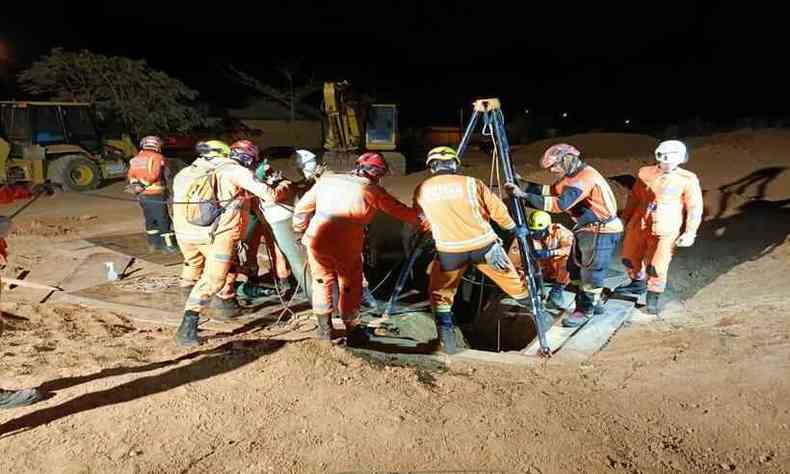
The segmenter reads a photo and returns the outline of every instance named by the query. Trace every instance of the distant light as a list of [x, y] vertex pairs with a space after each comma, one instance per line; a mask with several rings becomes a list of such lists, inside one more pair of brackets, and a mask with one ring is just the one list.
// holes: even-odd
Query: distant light
[[562, 118], [566, 118], [568, 117], [568, 113], [567, 112], [563, 112], [565, 113], [562, 113]]
[[529, 113], [529, 109], [524, 109], [524, 113], [528, 115]]
[[631, 120], [630, 119], [626, 119], [625, 121], [625, 125], [629, 125], [631, 122]]

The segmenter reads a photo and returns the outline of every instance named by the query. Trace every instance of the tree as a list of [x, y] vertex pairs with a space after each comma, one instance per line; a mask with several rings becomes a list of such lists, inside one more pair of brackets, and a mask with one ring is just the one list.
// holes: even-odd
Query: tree
[[147, 133], [185, 132], [197, 126], [206, 125], [206, 120], [192, 104], [199, 94], [180, 81], [148, 66], [145, 60], [134, 60], [123, 57], [99, 55], [86, 50], [71, 52], [56, 47], [49, 54], [33, 64], [17, 77], [22, 90], [35, 95], [48, 95], [54, 100], [69, 100], [96, 103], [104, 103], [138, 136]]
[[[296, 86], [296, 77], [301, 67], [300, 60], [284, 61], [277, 67], [277, 71], [288, 81], [287, 89], [283, 90], [279, 88], [263, 82], [231, 65], [229, 69], [232, 73], [231, 78], [239, 83], [257, 91], [264, 96], [288, 108], [290, 112], [290, 120], [294, 121], [296, 117], [296, 106], [300, 105], [311, 110], [304, 102], [312, 94], [322, 89], [323, 83], [315, 81], [312, 77], [306, 80], [304, 84]], [[315, 115], [319, 115], [319, 111], [315, 111]]]

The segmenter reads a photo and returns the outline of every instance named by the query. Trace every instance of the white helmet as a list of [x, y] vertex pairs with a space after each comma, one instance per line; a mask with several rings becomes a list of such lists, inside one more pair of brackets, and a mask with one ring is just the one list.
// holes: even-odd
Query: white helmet
[[674, 170], [678, 165], [688, 162], [688, 153], [686, 145], [682, 142], [678, 140], [668, 140], [660, 143], [655, 151], [655, 157], [661, 170], [667, 172]]
[[314, 176], [320, 164], [317, 155], [308, 150], [300, 149], [295, 151], [297, 168], [301, 170], [305, 176], [308, 179]]

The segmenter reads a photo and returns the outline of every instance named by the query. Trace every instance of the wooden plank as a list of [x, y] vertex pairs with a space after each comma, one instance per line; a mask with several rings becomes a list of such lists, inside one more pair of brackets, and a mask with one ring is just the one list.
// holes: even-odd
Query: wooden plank
[[634, 303], [620, 300], [608, 300], [605, 306], [606, 312], [602, 315], [596, 316], [586, 324], [563, 346], [561, 351], [555, 354], [554, 359], [560, 361], [577, 363], [586, 360], [601, 349], [628, 318], [634, 308]]

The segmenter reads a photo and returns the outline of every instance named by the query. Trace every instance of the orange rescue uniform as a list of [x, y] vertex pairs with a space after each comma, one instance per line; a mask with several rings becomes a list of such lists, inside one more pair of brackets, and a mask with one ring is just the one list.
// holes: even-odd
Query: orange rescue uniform
[[493, 220], [504, 230], [513, 230], [516, 225], [510, 216], [504, 203], [479, 179], [460, 175], [440, 174], [429, 178], [421, 183], [414, 192], [414, 206], [423, 212], [430, 224], [438, 255], [431, 266], [430, 282], [431, 302], [435, 312], [450, 312], [456, 291], [468, 266], [473, 264], [515, 300], [529, 297], [526, 285], [512, 263], [506, 273], [498, 272], [485, 262], [484, 254], [499, 240], [489, 221]]
[[347, 174], [327, 174], [323, 175], [317, 182], [297, 203], [294, 211], [293, 224], [294, 231], [304, 235], [302, 241], [307, 248], [308, 260], [312, 276], [313, 312], [319, 315], [331, 314], [333, 309], [333, 289], [338, 286], [338, 306], [341, 317], [348, 328], [358, 324], [357, 315], [361, 300], [363, 271], [361, 255], [363, 248], [365, 226], [372, 220], [378, 209], [395, 218], [413, 225], [418, 222], [418, 213], [402, 203], [377, 184], [366, 178]]
[[[545, 249], [550, 251], [550, 256], [547, 258], [538, 259], [538, 261], [544, 280], [548, 282], [555, 282], [564, 286], [570, 283], [571, 278], [567, 268], [568, 259], [572, 249], [574, 241], [573, 233], [561, 224], [557, 223], [552, 223], [548, 228], [548, 233], [546, 237], [542, 239], [537, 239], [533, 237], [533, 242], [535, 250], [541, 250]], [[509, 251], [509, 256], [518, 269], [522, 269], [521, 255], [518, 246], [518, 241], [514, 241]]]
[[[254, 179], [252, 172], [231, 160], [218, 158], [210, 160], [199, 158], [190, 166], [181, 171], [175, 180], [174, 224], [179, 246], [185, 259], [181, 277], [181, 286], [194, 286], [186, 302], [185, 309], [200, 313], [209, 303], [213, 295], [226, 299], [235, 297], [234, 283], [237, 276], [235, 272], [237, 245], [246, 229], [249, 217], [251, 193], [265, 201], [276, 201], [287, 191], [287, 187], [274, 189]], [[195, 226], [186, 220], [186, 206], [178, 204], [184, 201], [186, 192], [193, 179], [211, 170], [215, 171], [217, 186], [217, 199], [226, 206], [212, 235], [211, 227]]]
[[647, 278], [647, 289], [652, 292], [663, 292], [666, 286], [668, 270], [676, 240], [681, 233], [681, 229], [685, 223], [684, 233], [696, 234], [702, 219], [703, 207], [703, 199], [698, 178], [693, 172], [679, 168], [667, 173], [662, 172], [657, 165], [640, 168], [638, 178], [632, 190], [622, 215], [627, 224], [623, 249], [623, 262], [631, 279], [640, 280]]

